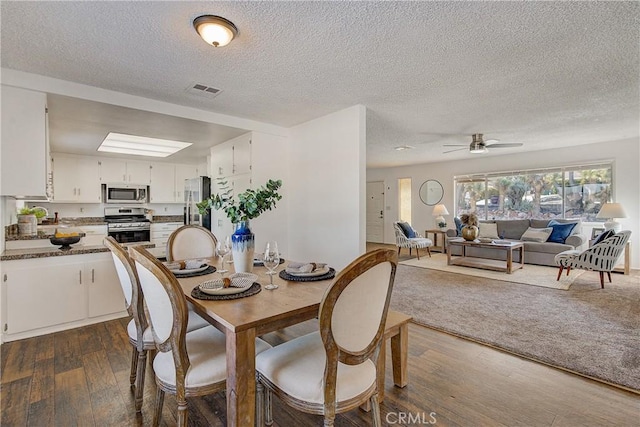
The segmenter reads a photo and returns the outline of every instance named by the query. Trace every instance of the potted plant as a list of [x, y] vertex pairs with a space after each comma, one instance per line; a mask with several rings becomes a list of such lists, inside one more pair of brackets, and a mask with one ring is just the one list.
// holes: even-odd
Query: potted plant
[[17, 218], [19, 234], [26, 235], [31, 235], [37, 233], [37, 217], [35, 213], [33, 208], [25, 207], [19, 209], [17, 214]]
[[465, 240], [472, 241], [476, 239], [479, 231], [478, 226], [478, 218], [476, 214], [473, 213], [463, 214], [459, 218], [463, 225], [461, 232], [462, 232], [462, 236]]
[[273, 209], [282, 197], [278, 192], [282, 184], [281, 180], [269, 180], [262, 186], [256, 190], [248, 189], [234, 196], [232, 189], [228, 188], [228, 182], [223, 179], [219, 179], [220, 186], [223, 191], [219, 194], [215, 194], [197, 204], [200, 213], [204, 214], [213, 209], [221, 209], [234, 225], [235, 230], [231, 237], [235, 272], [251, 272], [253, 265], [253, 256], [255, 245], [255, 237], [250, 228], [250, 220], [256, 218], [266, 211]]

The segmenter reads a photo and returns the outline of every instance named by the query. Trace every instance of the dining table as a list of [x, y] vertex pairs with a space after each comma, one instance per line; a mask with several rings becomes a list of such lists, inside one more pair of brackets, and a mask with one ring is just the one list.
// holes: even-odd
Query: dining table
[[[226, 391], [227, 413], [227, 426], [241, 427], [254, 426], [256, 417], [255, 356], [255, 339], [261, 335], [303, 322], [317, 317], [320, 303], [326, 290], [334, 279], [311, 281], [293, 281], [283, 280], [277, 273], [273, 275], [273, 282], [279, 286], [274, 290], [267, 290], [263, 287], [269, 283], [268, 270], [262, 266], [254, 266], [253, 271], [258, 277], [257, 282], [262, 285], [262, 290], [256, 294], [240, 298], [227, 300], [206, 300], [194, 298], [191, 291], [203, 282], [221, 277], [220, 273], [215, 272], [202, 276], [178, 278], [187, 300], [193, 305], [194, 311], [226, 335], [226, 354], [227, 374]], [[216, 257], [208, 259], [209, 264], [219, 268], [220, 260]], [[287, 267], [288, 261], [278, 266], [278, 272]], [[224, 275], [234, 274], [230, 271]]]

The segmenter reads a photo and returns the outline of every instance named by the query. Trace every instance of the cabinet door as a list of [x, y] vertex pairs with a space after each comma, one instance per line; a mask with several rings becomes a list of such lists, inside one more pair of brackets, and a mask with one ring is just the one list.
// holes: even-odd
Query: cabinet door
[[77, 194], [78, 188], [77, 183], [79, 182], [75, 167], [76, 167], [76, 159], [74, 158], [54, 155], [52, 163], [53, 165], [53, 192], [55, 202], [75, 202], [77, 199]]
[[172, 203], [176, 202], [175, 175], [175, 165], [170, 163], [152, 163], [150, 171], [150, 203]]
[[99, 260], [85, 263], [85, 270], [86, 283], [88, 291], [88, 317], [95, 317], [115, 313], [126, 311], [126, 304], [124, 296], [114, 264], [113, 260], [110, 255], [103, 260]]
[[150, 182], [150, 162], [132, 162], [128, 161], [126, 168], [126, 174], [127, 182], [133, 184], [137, 184], [148, 185]]
[[212, 178], [216, 178], [227, 177], [233, 175], [233, 145], [229, 144], [222, 144], [211, 149]]
[[233, 150], [233, 175], [246, 174], [251, 172], [251, 139], [247, 139], [243, 141], [239, 141], [234, 145]]
[[7, 333], [11, 334], [83, 319], [86, 317], [86, 308], [85, 295], [82, 281], [87, 280], [82, 274], [82, 263], [51, 266], [43, 266], [13, 270], [6, 272], [7, 300]]
[[197, 177], [197, 167], [194, 165], [190, 165], [176, 164], [176, 175], [175, 186], [177, 195], [175, 200], [178, 202], [183, 202], [184, 198], [185, 180]]
[[101, 193], [100, 172], [99, 160], [96, 158], [88, 157], [86, 158], [77, 158], [73, 171], [77, 189], [77, 202], [90, 203], [102, 203]]
[[100, 158], [100, 179], [101, 183], [105, 184], [116, 183], [125, 183], [127, 176], [127, 166], [126, 161], [120, 159]]
[[11, 196], [46, 196], [48, 163], [49, 157], [46, 130], [46, 94], [3, 85], [1, 89], [2, 93], [1, 102], [1, 128], [2, 152], [0, 170], [2, 176], [0, 194]]
[[86, 246], [103, 245], [103, 241], [108, 233], [108, 229], [107, 225], [90, 225], [88, 226], [84, 225], [79, 227], [81, 231], [87, 235], [81, 239], [82, 245]]

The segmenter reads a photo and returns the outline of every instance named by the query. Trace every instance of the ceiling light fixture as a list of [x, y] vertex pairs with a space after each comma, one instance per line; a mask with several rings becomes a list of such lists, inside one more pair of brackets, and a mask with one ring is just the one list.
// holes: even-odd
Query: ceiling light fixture
[[237, 27], [230, 21], [222, 17], [213, 15], [203, 15], [194, 19], [193, 24], [194, 28], [207, 44], [209, 44], [215, 47], [223, 47], [230, 43], [238, 33]]
[[400, 145], [402, 146], [398, 146], [394, 147], [394, 150], [399, 151], [401, 151], [415, 148], [415, 147], [408, 145]]
[[110, 132], [98, 148], [97, 151], [125, 154], [155, 157], [167, 157], [183, 149], [192, 145], [192, 143], [138, 136]]

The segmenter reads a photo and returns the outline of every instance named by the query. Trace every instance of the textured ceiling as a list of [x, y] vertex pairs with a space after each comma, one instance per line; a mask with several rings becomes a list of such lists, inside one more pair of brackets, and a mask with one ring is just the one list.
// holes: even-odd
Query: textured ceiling
[[[442, 155], [444, 143], [470, 143], [470, 134], [478, 132], [505, 142], [524, 142], [524, 148], [494, 149], [490, 155], [639, 137], [640, 11], [639, 2], [304, 2], [15, 2], [1, 1], [1, 62], [3, 67], [288, 127], [360, 103], [367, 107], [367, 166], [372, 167], [419, 163], [469, 157], [465, 151]], [[240, 31], [238, 38], [225, 48], [215, 49], [205, 44], [192, 29], [191, 20], [202, 14], [218, 14], [234, 22]], [[186, 93], [185, 89], [196, 82], [224, 90], [217, 98], [209, 99]], [[406, 144], [417, 148], [398, 153], [393, 147]]]

